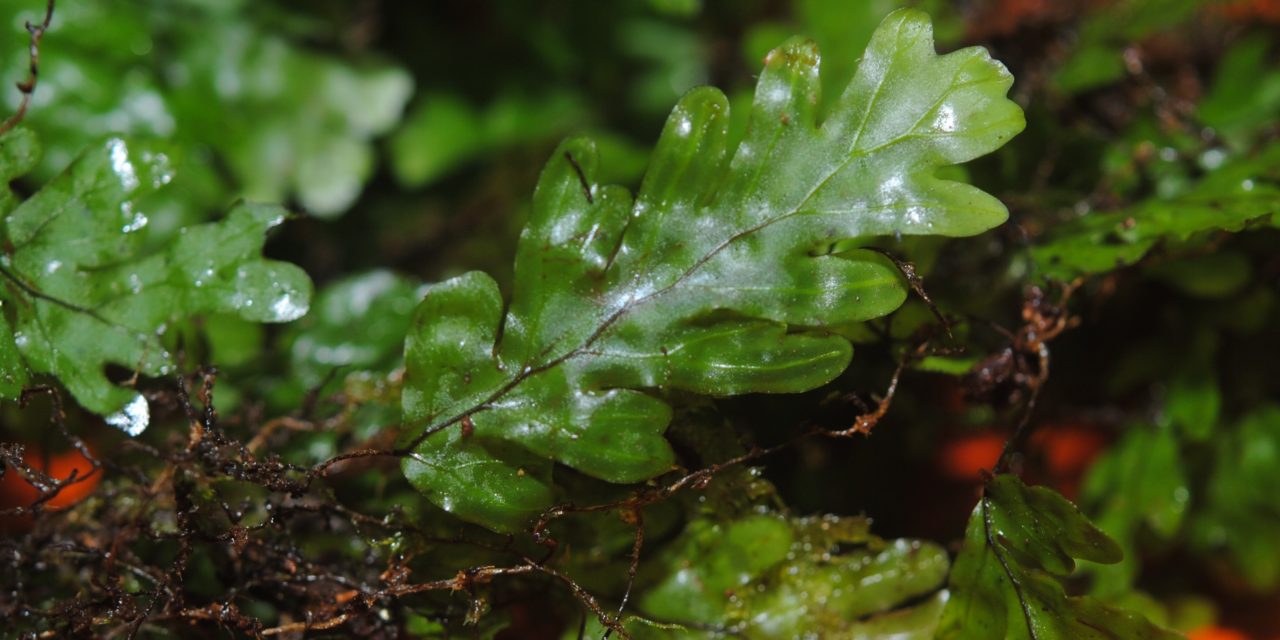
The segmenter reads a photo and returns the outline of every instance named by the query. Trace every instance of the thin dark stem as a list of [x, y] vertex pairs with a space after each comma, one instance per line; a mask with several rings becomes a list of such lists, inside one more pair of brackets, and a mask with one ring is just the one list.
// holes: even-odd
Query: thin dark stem
[[44, 17], [40, 23], [27, 22], [25, 26], [30, 35], [28, 77], [15, 83], [22, 96], [19, 106], [13, 115], [0, 124], [0, 135], [4, 134], [19, 124], [25, 116], [38, 81], [39, 71], [39, 45], [44, 35], [51, 23], [55, 6], [55, 0], [48, 0]]

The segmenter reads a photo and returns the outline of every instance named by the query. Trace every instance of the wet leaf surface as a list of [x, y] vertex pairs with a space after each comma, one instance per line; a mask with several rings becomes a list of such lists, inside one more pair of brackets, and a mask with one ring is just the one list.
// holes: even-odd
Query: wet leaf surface
[[572, 138], [555, 151], [537, 186], [530, 220], [520, 240], [509, 306], [490, 277], [473, 272], [428, 289], [406, 345], [405, 421], [413, 426], [400, 440], [415, 452], [402, 465], [411, 482], [433, 501], [461, 517], [500, 530], [517, 530], [552, 502], [551, 469], [555, 461], [610, 482], [638, 482], [669, 470], [673, 457], [662, 435], [671, 414], [666, 403], [643, 389], [676, 389], [716, 395], [797, 392], [820, 386], [844, 370], [852, 356], [849, 342], [824, 330], [832, 325], [879, 317], [900, 306], [906, 290], [892, 262], [869, 250], [825, 255], [820, 248], [840, 240], [906, 235], [968, 236], [1004, 221], [1004, 205], [969, 185], [934, 178], [936, 168], [973, 159], [1002, 145], [1023, 127], [1022, 111], [1004, 97], [1012, 77], [983, 50], [973, 48], [938, 57], [928, 18], [915, 11], [894, 12], [877, 30], [856, 76], [824, 122], [817, 122], [819, 55], [813, 44], [795, 39], [768, 55], [745, 136], [735, 150], [728, 147], [728, 101], [717, 89], [690, 91], [672, 111], [635, 200], [621, 187], [595, 185], [596, 151], [589, 140]]
[[[135, 436], [148, 425], [148, 406], [140, 394], [110, 381], [104, 368], [110, 363], [147, 376], [171, 372], [174, 362], [161, 337], [172, 321], [206, 313], [231, 314], [253, 322], [287, 322], [305, 315], [310, 302], [311, 281], [297, 266], [260, 257], [267, 231], [285, 221], [286, 210], [272, 205], [238, 204], [219, 222], [185, 228], [164, 251], [143, 252], [148, 214], [136, 205], [140, 198], [170, 182], [173, 170], [163, 149], [113, 137], [84, 152], [69, 168], [25, 201], [4, 213], [4, 303], [12, 317], [12, 340], [1, 343], [6, 396], [13, 399], [28, 370], [56, 376], [84, 408], [108, 417], [108, 422]], [[30, 154], [11, 161], [8, 149], [28, 145], [27, 134], [19, 128], [0, 139], [6, 151], [0, 173], [12, 175], [29, 166]]]

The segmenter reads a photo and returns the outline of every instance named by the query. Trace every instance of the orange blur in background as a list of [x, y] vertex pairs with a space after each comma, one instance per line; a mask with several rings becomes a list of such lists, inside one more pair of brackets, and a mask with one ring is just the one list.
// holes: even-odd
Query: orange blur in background
[[[64, 487], [54, 496], [43, 504], [45, 509], [60, 510], [76, 504], [92, 494], [101, 479], [102, 473], [100, 468], [95, 468], [92, 462], [79, 451], [74, 449], [56, 454], [47, 455], [35, 447], [28, 447], [23, 458], [27, 465], [43, 472], [58, 480], [69, 479], [74, 472], [80, 480]], [[10, 509], [16, 507], [30, 507], [38, 498], [41, 492], [12, 468], [6, 470], [0, 482], [0, 509]], [[0, 516], [0, 530], [19, 531], [28, 529], [32, 520], [30, 513], [18, 516]]]

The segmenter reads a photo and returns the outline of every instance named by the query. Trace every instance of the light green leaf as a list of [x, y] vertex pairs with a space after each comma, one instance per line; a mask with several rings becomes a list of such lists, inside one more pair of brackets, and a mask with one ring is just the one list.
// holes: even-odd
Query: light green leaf
[[895, 266], [878, 253], [859, 249], [826, 256], [820, 249], [836, 241], [900, 234], [972, 235], [1004, 221], [1006, 210], [996, 199], [970, 186], [933, 177], [940, 166], [969, 160], [999, 147], [1024, 126], [1020, 109], [1004, 97], [1012, 77], [984, 51], [973, 47], [940, 57], [934, 52], [929, 22], [924, 14], [906, 9], [888, 17], [874, 36], [854, 80], [824, 123], [816, 122], [819, 54], [811, 43], [796, 40], [771, 53], [761, 76], [746, 138], [731, 154], [728, 145], [728, 103], [721, 92], [706, 87], [688, 93], [672, 112], [635, 201], [620, 187], [598, 185], [595, 146], [585, 139], [568, 140], [555, 152], [536, 188], [531, 216], [517, 250], [514, 287], [508, 308], [491, 278], [474, 272], [430, 289], [416, 316], [406, 348], [405, 445], [415, 452], [402, 465], [414, 486], [462, 518], [501, 530], [516, 530], [551, 502], [550, 471], [555, 461], [609, 482], [637, 482], [668, 471], [674, 457], [662, 436], [671, 413], [666, 403], [639, 389], [682, 389], [711, 394], [805, 391], [829, 381], [848, 365], [852, 347], [827, 328], [889, 314], [904, 301], [905, 289]]
[[[113, 138], [90, 149], [44, 188], [8, 213], [2, 226], [7, 239], [3, 296], [15, 346], [30, 371], [55, 375], [87, 410], [110, 416], [107, 421], [134, 433], [146, 427], [146, 404], [137, 393], [109, 381], [103, 368], [110, 363], [148, 376], [168, 372], [174, 363], [159, 338], [171, 321], [203, 313], [231, 314], [254, 322], [282, 322], [299, 318], [308, 308], [311, 290], [309, 278], [295, 265], [263, 259], [260, 254], [267, 230], [283, 222], [286, 212], [278, 207], [241, 204], [221, 222], [185, 228], [177, 239], [162, 251], [146, 255], [141, 252], [148, 219], [137, 200], [171, 181], [168, 158], [162, 150]], [[5, 371], [13, 370], [12, 360], [6, 355]], [[5, 397], [13, 398], [13, 389], [6, 387]]]
[[20, 198], [10, 190], [9, 182], [27, 173], [38, 161], [41, 154], [41, 150], [38, 139], [30, 130], [23, 127], [18, 127], [0, 136], [0, 214], [6, 214], [20, 203]]
[[956, 560], [950, 578], [950, 595], [936, 636], [942, 640], [995, 640], [1004, 639], [1062, 640], [1172, 638], [1180, 636], [1155, 626], [1139, 615], [1113, 608], [1094, 598], [1067, 596], [1059, 580], [1073, 573], [1076, 559], [1113, 564], [1122, 558], [1120, 547], [1087, 520], [1071, 502], [1045, 487], [1027, 487], [1016, 476], [1002, 475], [989, 480], [968, 524], [964, 547]]

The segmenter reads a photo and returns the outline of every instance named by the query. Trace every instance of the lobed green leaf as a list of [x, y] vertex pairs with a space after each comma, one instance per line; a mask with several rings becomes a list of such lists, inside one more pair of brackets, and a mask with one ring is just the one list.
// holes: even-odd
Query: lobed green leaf
[[[27, 379], [27, 370], [55, 375], [83, 407], [108, 417], [108, 422], [134, 434], [146, 427], [148, 412], [145, 400], [135, 391], [118, 386], [105, 375], [109, 363], [146, 376], [169, 372], [174, 362], [160, 338], [171, 321], [199, 314], [230, 314], [253, 322], [283, 322], [298, 318], [308, 310], [311, 281], [297, 266], [260, 257], [266, 232], [283, 221], [287, 212], [276, 206], [240, 204], [222, 221], [183, 229], [178, 238], [158, 253], [143, 254], [143, 236], [149, 220], [137, 201], [168, 183], [172, 175], [167, 156], [162, 149], [111, 138], [88, 150], [37, 193], [5, 213], [0, 230], [5, 240], [3, 260], [5, 321], [12, 329], [0, 343], [0, 390], [5, 398], [14, 398]], [[1, 137], [0, 175], [10, 176], [30, 165], [30, 154], [9, 151], [30, 146], [29, 134], [19, 130]]]
[[885, 315], [902, 304], [906, 290], [894, 264], [871, 250], [825, 253], [834, 242], [904, 234], [962, 236], [979, 233], [1005, 220], [1005, 207], [979, 189], [934, 177], [937, 168], [975, 158], [1000, 146], [1023, 127], [1022, 111], [1005, 97], [1012, 77], [982, 49], [969, 48], [943, 56], [935, 54], [928, 18], [908, 9], [890, 15], [876, 32], [849, 87], [822, 123], [818, 122], [819, 53], [809, 41], [793, 40], [767, 56], [744, 141], [730, 150], [728, 100], [709, 87], [687, 93], [669, 117], [635, 200], [621, 187], [596, 185], [597, 155], [591, 141], [572, 138], [557, 149], [536, 187], [532, 212], [517, 251], [513, 292], [506, 307], [493, 279], [476, 272], [430, 288], [416, 315], [406, 347], [405, 433], [401, 443], [412, 451], [402, 467], [415, 488], [464, 519], [504, 531], [517, 530], [552, 502], [551, 469], [556, 461], [608, 482], [641, 481], [669, 470], [674, 457], [662, 435], [671, 414], [666, 403], [642, 389], [683, 390], [712, 394], [801, 392], [827, 382], [846, 368], [853, 349], [829, 328]]
[[1121, 561], [1122, 549], [1064, 498], [1045, 487], [1028, 487], [1013, 475], [1000, 475], [990, 480], [968, 523], [964, 547], [954, 563], [950, 579], [951, 596], [944, 610], [936, 638], [943, 640], [1022, 638], [1036, 640], [1135, 639], [1180, 637], [1150, 623], [1143, 616], [1110, 606], [1094, 598], [1068, 596], [1058, 580], [1073, 573], [1076, 559], [1108, 564]]

